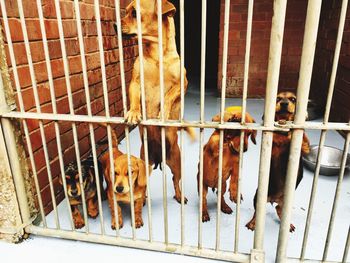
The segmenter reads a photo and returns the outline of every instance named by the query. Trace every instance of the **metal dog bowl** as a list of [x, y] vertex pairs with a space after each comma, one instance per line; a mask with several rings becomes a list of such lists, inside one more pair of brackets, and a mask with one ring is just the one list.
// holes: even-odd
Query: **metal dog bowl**
[[[320, 170], [320, 174], [325, 175], [338, 175], [340, 170], [341, 163], [343, 151], [334, 147], [326, 146], [324, 146], [322, 153], [321, 163]], [[314, 171], [315, 171], [318, 152], [319, 146], [317, 145], [311, 145], [309, 154], [305, 156], [303, 156], [304, 164], [309, 170]], [[346, 168], [350, 168], [350, 156], [348, 153], [347, 157]]]

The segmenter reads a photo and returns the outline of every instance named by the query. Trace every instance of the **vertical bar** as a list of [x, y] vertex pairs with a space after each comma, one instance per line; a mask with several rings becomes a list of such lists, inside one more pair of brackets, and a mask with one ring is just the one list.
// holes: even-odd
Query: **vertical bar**
[[[274, 121], [275, 103], [277, 95], [280, 66], [285, 18], [287, 0], [276, 0], [274, 3], [274, 10], [272, 20], [269, 54], [268, 74], [267, 78], [266, 91], [264, 115], [264, 127], [274, 127]], [[264, 131], [262, 137], [261, 152], [259, 168], [259, 174], [257, 195], [256, 216], [256, 229], [254, 235], [254, 249], [263, 252], [263, 248], [265, 224], [265, 218], [267, 197], [271, 155], [272, 145], [273, 133], [269, 131]]]
[[[183, 122], [184, 118], [184, 97], [185, 67], [184, 63], [185, 59], [184, 48], [185, 47], [184, 42], [185, 42], [184, 35], [184, 0], [180, 0], [180, 93], [181, 97], [180, 108], [180, 121]], [[184, 246], [185, 242], [185, 213], [184, 204], [185, 200], [184, 193], [184, 184], [185, 186], [184, 179], [184, 155], [183, 157], [184, 149], [184, 133], [182, 128], [180, 132], [180, 137], [181, 165], [181, 221], [181, 246]]]
[[[78, 0], [75, 0], [75, 9], [77, 26], [78, 36], [79, 48], [80, 52], [83, 75], [84, 86], [87, 108], [88, 116], [92, 116], [91, 105], [91, 101], [90, 97], [88, 80], [87, 73], [87, 69], [85, 57], [84, 43], [82, 31], [80, 12]], [[98, 198], [99, 211], [100, 223], [100, 227], [102, 235], [105, 235], [104, 222], [103, 213], [102, 209], [101, 194], [99, 182], [99, 174], [97, 162], [96, 147], [94, 135], [94, 129], [92, 123], [89, 123], [89, 129], [91, 145], [94, 165], [94, 170], [96, 182]], [[57, 2], [60, 0], [55, 0], [55, 4]]]
[[[148, 139], [147, 128], [143, 125], [143, 139], [144, 151], [146, 167], [147, 167], [146, 171], [147, 183], [147, 201], [148, 209], [149, 231], [149, 240], [151, 243], [153, 239], [152, 228], [152, 221], [151, 200], [151, 196], [149, 184], [149, 168], [148, 170], [149, 165], [148, 144]], [[137, 25], [137, 30], [138, 44], [139, 42], [138, 48], [140, 61], [143, 61], [143, 49], [142, 40], [141, 23], [140, 4], [140, 0], [136, 0]], [[146, 109], [145, 94], [144, 79], [144, 67], [143, 63], [140, 63], [140, 80], [142, 112], [142, 116], [143, 120], [147, 120]], [[124, 117], [126, 114], [126, 109], [127, 107], [126, 100], [125, 77], [124, 80], [124, 93], [125, 103], [124, 110], [125, 108]], [[121, 34], [120, 29], [118, 33], [118, 38], [122, 39], [121, 38]], [[118, 28], [121, 28], [120, 21], [118, 23]], [[121, 71], [123, 76], [125, 70]], [[120, 33], [120, 38], [119, 36]], [[120, 43], [119, 48], [120, 48]]]
[[330, 222], [328, 226], [327, 236], [323, 255], [323, 261], [326, 261], [328, 256], [329, 246], [332, 236], [337, 208], [341, 192], [342, 183], [346, 166], [347, 159], [348, 155], [350, 138], [350, 132], [347, 133], [346, 141], [344, 147], [341, 165], [338, 179], [336, 188], [336, 192], [334, 198]]
[[[327, 99], [324, 117], [323, 123], [327, 124], [328, 122], [333, 95], [338, 64], [343, 34], [346, 15], [348, 0], [343, 0], [341, 10], [338, 29], [335, 51], [333, 62], [328, 94]], [[318, 153], [316, 166], [313, 180], [312, 189], [305, 228], [302, 249], [301, 254], [301, 258], [303, 261], [306, 251], [308, 238], [311, 220], [312, 220], [312, 214], [317, 187], [318, 180], [320, 168], [320, 161], [322, 158], [322, 152], [324, 144], [327, 130], [322, 130], [321, 134]]]
[[[41, 113], [41, 109], [37, 86], [34, 69], [31, 54], [25, 20], [23, 9], [22, 0], [17, 1], [21, 25], [24, 41], [27, 58], [31, 78], [31, 82], [33, 87], [34, 98], [36, 107], [38, 113]], [[55, 224], [57, 229], [60, 229], [59, 216], [58, 218], [57, 206], [53, 183], [49, 158], [48, 153], [46, 140], [43, 122], [39, 120], [39, 125], [40, 133], [42, 140], [45, 160], [47, 171], [52, 202], [54, 212]]]
[[[66, 50], [65, 45], [63, 28], [60, 8], [59, 1], [55, 1], [55, 9], [57, 16], [57, 20], [59, 35], [60, 44], [61, 50], [64, 69], [65, 81], [67, 90], [68, 98], [69, 110], [71, 115], [74, 115], [74, 108], [72, 98], [72, 93], [70, 81], [69, 76], [69, 67], [68, 63]], [[79, 182], [81, 189], [84, 189], [82, 174], [81, 163], [80, 158], [81, 160], [80, 153], [79, 144], [77, 132], [76, 123], [72, 123], [73, 138], [75, 150], [77, 164], [79, 177]], [[85, 225], [85, 232], [89, 234], [89, 227], [85, 195], [85, 191], [81, 191], [82, 195], [82, 199], [83, 213]]]
[[[45, 27], [41, 0], [37, 0], [37, 6], [41, 31], [43, 43], [45, 58], [46, 66], [48, 75], [50, 94], [53, 114], [57, 114], [57, 110], [56, 99], [54, 91], [53, 79], [51, 66], [47, 40]], [[59, 162], [62, 180], [65, 198], [66, 200], [69, 219], [71, 225], [71, 229], [75, 231], [75, 226], [73, 220], [72, 212], [70, 208], [70, 204], [69, 199], [67, 192], [67, 187], [63, 160], [61, 143], [59, 125], [57, 121], [55, 121], [54, 124], [57, 143]]]
[[[1, 10], [5, 28], [6, 38], [8, 43], [8, 47], [11, 63], [13, 70], [14, 79], [16, 91], [18, 99], [19, 107], [20, 112], [24, 112], [24, 105], [21, 90], [16, 63], [13, 47], [11, 35], [7, 15], [6, 8], [4, 0], [0, 0]], [[47, 225], [44, 210], [38, 178], [33, 153], [31, 142], [30, 138], [27, 124], [25, 119], [23, 119], [22, 122], [23, 127], [28, 149], [29, 157], [32, 169], [34, 180], [35, 187], [37, 194], [39, 206], [40, 213], [43, 223], [43, 225], [46, 229]]]
[[[163, 47], [162, 18], [162, 0], [157, 0], [157, 5], [158, 27], [158, 44], [159, 60], [159, 64], [160, 98], [160, 114], [162, 122], [166, 121], [165, 120], [164, 101], [165, 94], [164, 87], [164, 81], [163, 58]], [[165, 128], [161, 126], [161, 134], [162, 156], [162, 164], [163, 186], [163, 195], [164, 217], [164, 225], [165, 239], [165, 243], [168, 244], [168, 220], [167, 197], [167, 187], [166, 164], [166, 150], [165, 143], [166, 139]]]
[[[316, 44], [318, 27], [322, 2], [319, 0], [310, 0], [308, 4], [303, 44], [300, 69], [300, 74], [298, 83], [296, 112], [294, 122], [297, 125], [303, 125], [305, 122], [309, 92]], [[280, 262], [286, 261], [287, 244], [290, 227], [290, 222], [292, 206], [293, 201], [298, 170], [299, 166], [294, 164], [299, 162], [301, 152], [301, 148], [304, 132], [301, 128], [300, 130], [293, 130], [290, 148], [290, 154], [288, 164], [284, 195], [284, 200], [278, 244], [276, 259]]]
[[[249, 0], [248, 5], [247, 29], [246, 40], [246, 48], [244, 70], [243, 95], [242, 98], [242, 115], [241, 124], [244, 125], [245, 121], [247, 98], [248, 87], [249, 69], [250, 56], [251, 38], [253, 11], [254, 0]], [[241, 186], [241, 178], [243, 166], [243, 157], [244, 135], [244, 131], [241, 131], [240, 136], [240, 141], [239, 164], [238, 178], [237, 195], [236, 214], [235, 231], [235, 235], [234, 252], [238, 254], [239, 238], [240, 211]]]
[[[230, 5], [230, 0], [225, 0], [224, 28], [223, 51], [222, 79], [221, 96], [220, 119], [220, 124], [223, 124], [224, 120], [225, 105], [226, 89], [227, 66], [228, 52], [228, 39], [229, 27]], [[220, 130], [219, 151], [218, 181], [217, 209], [216, 232], [216, 250], [219, 251], [220, 241], [220, 230], [221, 208], [222, 182], [222, 173], [223, 151], [224, 130]]]
[[348, 255], [349, 251], [350, 243], [350, 226], [349, 228], [347, 238], [344, 250], [343, 259], [342, 257], [342, 262], [345, 263], [347, 260]]
[[[205, 118], [204, 106], [205, 104], [205, 69], [206, 47], [206, 29], [207, 7], [207, 0], [203, 0], [201, 10], [201, 62], [200, 85], [200, 122], [204, 124]], [[198, 248], [201, 249], [202, 247], [202, 224], [203, 188], [203, 150], [204, 132], [204, 128], [200, 128], [200, 134], [199, 165], [198, 170], [199, 168], [199, 183], [198, 187], [199, 191], [199, 206], [198, 227]]]

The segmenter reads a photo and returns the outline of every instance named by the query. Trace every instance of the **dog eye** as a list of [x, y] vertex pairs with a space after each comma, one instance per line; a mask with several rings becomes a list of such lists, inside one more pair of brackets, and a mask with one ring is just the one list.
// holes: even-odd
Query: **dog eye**
[[290, 97], [290, 102], [291, 100], [294, 104], [296, 102], [296, 98], [292, 97], [291, 99]]
[[281, 97], [277, 97], [276, 101], [278, 102], [281, 101], [282, 98]]
[[131, 13], [133, 18], [136, 18], [136, 10], [135, 9], [131, 11], [133, 12]]

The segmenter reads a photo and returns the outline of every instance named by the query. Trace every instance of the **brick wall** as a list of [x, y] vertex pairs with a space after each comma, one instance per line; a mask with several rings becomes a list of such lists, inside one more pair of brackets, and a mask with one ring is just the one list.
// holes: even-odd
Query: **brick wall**
[[[269, 0], [254, 1], [252, 32], [248, 92], [249, 97], [264, 97], [266, 84], [271, 25], [273, 10], [273, 1]], [[287, 6], [281, 65], [281, 71], [279, 83], [280, 89], [294, 91], [297, 86], [299, 68], [307, 5], [307, 1], [299, 0], [289, 0]], [[245, 54], [248, 2], [245, 0], [232, 0], [230, 8], [229, 43], [228, 52], [227, 85], [227, 97], [237, 97], [241, 96], [243, 87], [244, 61]], [[224, 1], [222, 0], [220, 14], [219, 59], [218, 88], [220, 92], [221, 89], [222, 73], [221, 74], [222, 64], [223, 30], [224, 10]]]
[[[338, 27], [341, 7], [341, 1], [323, 1], [321, 15], [321, 19], [318, 36], [316, 50], [310, 97], [316, 100], [321, 105], [325, 106], [328, 90], [333, 60]], [[350, 109], [349, 105], [350, 97], [350, 13], [348, 8], [343, 38], [335, 84], [335, 88], [332, 102], [330, 120], [338, 122], [348, 122], [350, 118]]]
[[[91, 105], [93, 115], [105, 115], [105, 110], [102, 88], [102, 80], [99, 55], [96, 23], [94, 11], [94, 0], [85, 0], [80, 2], [80, 8], [85, 47]], [[101, 15], [104, 51], [109, 99], [109, 108], [112, 116], [120, 116], [122, 112], [121, 90], [118, 47], [116, 35], [113, 28], [115, 17], [114, 0], [101, 1], [100, 11]], [[76, 114], [86, 115], [87, 113], [82, 71], [73, 1], [69, 0], [61, 0], [60, 4], [63, 21], [63, 27], [70, 70], [70, 79], [73, 95], [74, 110]], [[25, 0], [23, 4], [35, 73], [39, 94], [42, 112], [52, 113], [52, 107], [49, 90], [49, 86], [41, 34], [35, 0]], [[54, 84], [58, 113], [69, 113], [68, 99], [65, 81], [64, 70], [60, 45], [54, 0], [42, 0], [43, 9]], [[20, 83], [26, 111], [36, 111], [28, 64], [23, 39], [16, 0], [7, 0], [6, 5]], [[52, 207], [46, 167], [38, 122], [34, 120], [27, 120], [28, 126], [44, 204], [46, 213], [51, 211]], [[60, 172], [56, 139], [53, 121], [45, 121], [45, 134], [57, 201], [61, 201], [63, 197], [62, 187], [57, 183]], [[63, 154], [65, 163], [75, 160], [75, 155], [71, 123], [65, 122], [59, 122]], [[126, 78], [129, 83], [134, 58], [137, 53], [136, 41], [123, 40]], [[91, 149], [88, 125], [84, 123], [78, 123], [79, 148], [82, 155], [87, 155]], [[102, 127], [94, 126], [96, 142], [100, 140], [106, 136], [106, 130]], [[7, 59], [14, 90], [13, 71], [6, 43]], [[121, 1], [121, 6], [125, 7], [129, 0]], [[122, 129], [118, 129], [119, 134], [122, 135]]]

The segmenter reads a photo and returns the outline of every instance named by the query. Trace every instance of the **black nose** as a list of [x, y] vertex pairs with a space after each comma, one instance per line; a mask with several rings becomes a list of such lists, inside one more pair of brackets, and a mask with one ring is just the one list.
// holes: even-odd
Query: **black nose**
[[120, 193], [123, 191], [124, 187], [122, 186], [117, 186], [116, 189], [117, 192]]
[[72, 196], [76, 196], [78, 193], [78, 192], [77, 188], [72, 188], [71, 191]]
[[289, 102], [287, 101], [283, 101], [280, 103], [281, 107], [286, 107], [284, 108], [288, 107]]

